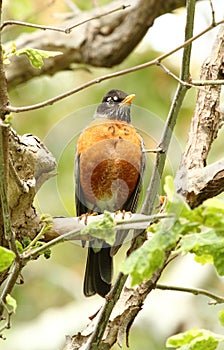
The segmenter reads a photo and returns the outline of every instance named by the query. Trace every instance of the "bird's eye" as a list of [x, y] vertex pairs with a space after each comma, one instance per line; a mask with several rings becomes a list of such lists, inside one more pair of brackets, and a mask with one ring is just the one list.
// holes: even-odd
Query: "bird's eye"
[[118, 96], [112, 96], [114, 97], [110, 96], [106, 98], [106, 102], [110, 104], [118, 101], [119, 100]]

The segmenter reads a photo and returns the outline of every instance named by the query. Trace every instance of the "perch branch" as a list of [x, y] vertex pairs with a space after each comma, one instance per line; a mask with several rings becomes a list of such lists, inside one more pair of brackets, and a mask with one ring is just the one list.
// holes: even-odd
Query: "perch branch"
[[[47, 242], [42, 246], [28, 251], [24, 253], [22, 259], [27, 260], [41, 254], [47, 249], [51, 248], [56, 245], [66, 240], [75, 241], [89, 241], [94, 239], [94, 237], [89, 235], [85, 235], [81, 233], [81, 230], [85, 228], [86, 224], [85, 219], [81, 220], [79, 217], [69, 218], [61, 217], [53, 218], [53, 228], [45, 233], [42, 241]], [[129, 230], [137, 227], [139, 229], [145, 229], [150, 225], [148, 224], [163, 218], [174, 217], [173, 215], [161, 214], [150, 215], [132, 214], [131, 218], [127, 212], [122, 220], [115, 220], [115, 230], [122, 230], [124, 229]], [[104, 215], [87, 216], [87, 223], [97, 221]], [[111, 212], [111, 215], [114, 219], [115, 214]]]

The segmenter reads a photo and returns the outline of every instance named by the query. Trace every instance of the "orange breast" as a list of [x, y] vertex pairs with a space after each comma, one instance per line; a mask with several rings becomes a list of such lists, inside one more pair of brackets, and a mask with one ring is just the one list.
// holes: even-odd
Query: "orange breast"
[[83, 191], [86, 198], [89, 202], [96, 205], [100, 208], [110, 210], [110, 211], [121, 209], [126, 201], [134, 190], [138, 181], [141, 165], [142, 153], [141, 140], [134, 127], [124, 122], [112, 121], [107, 120], [105, 121], [100, 120], [100, 123], [95, 122], [82, 133], [78, 141], [77, 150], [80, 160], [80, 180]]

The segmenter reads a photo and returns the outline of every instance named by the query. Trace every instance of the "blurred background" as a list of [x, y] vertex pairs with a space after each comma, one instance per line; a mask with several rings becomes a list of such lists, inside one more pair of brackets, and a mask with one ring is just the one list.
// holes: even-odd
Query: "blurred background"
[[[20, 134], [31, 133], [39, 137], [53, 154], [58, 162], [57, 175], [44, 184], [36, 196], [35, 205], [39, 213], [48, 213], [53, 216], [74, 216], [74, 158], [77, 138], [80, 132], [91, 119], [97, 106], [106, 92], [114, 88], [137, 94], [132, 109], [133, 123], [145, 139], [146, 148], [155, 148], [160, 138], [177, 84], [175, 80], [158, 67], [153, 66], [146, 69], [106, 81], [91, 87], [48, 107], [15, 115], [13, 119], [13, 128]], [[102, 299], [97, 296], [85, 298], [82, 293], [82, 283], [87, 252], [77, 244], [67, 242], [53, 248], [51, 257], [48, 261], [42, 257], [35, 261], [29, 263], [23, 271], [24, 285], [16, 287], [13, 294], [18, 303], [17, 311], [12, 321], [12, 329], [6, 332], [7, 340], [0, 346], [5, 350], [46, 350], [61, 349], [65, 341], [65, 335], [71, 335], [81, 330], [88, 322], [88, 317], [95, 313], [102, 304]], [[99, 76], [146, 62], [180, 45], [184, 38], [185, 9], [181, 9], [171, 14], [164, 15], [157, 19], [143, 40], [123, 63], [112, 69], [97, 68], [75, 64], [72, 71], [60, 72], [51, 77], [38, 77], [10, 91], [11, 104], [15, 106], [23, 106], [37, 103], [64, 92]], [[149, 296], [130, 333], [130, 349], [137, 349], [165, 350], [165, 341], [168, 336], [191, 327], [200, 327], [220, 331], [217, 319], [217, 311], [221, 307], [208, 305], [208, 299], [177, 292], [155, 290]], [[198, 266], [191, 256], [179, 258], [168, 268], [162, 278], [161, 283], [206, 288], [219, 294], [224, 294], [223, 281], [216, 276], [212, 266]], [[69, 12], [68, 1], [4, 0], [4, 19], [13, 19], [48, 25], [55, 25], [61, 22], [61, 15]], [[190, 89], [184, 101], [175, 130], [175, 134], [169, 151], [165, 174], [175, 175], [187, 137], [196, 99], [197, 89]], [[201, 65], [210, 52], [217, 30], [215, 29], [193, 44], [191, 71], [193, 79], [198, 79]], [[211, 12], [208, 0], [198, 2], [196, 9], [195, 34], [202, 30], [211, 23]], [[181, 62], [181, 50], [163, 62], [174, 73], [178, 75]], [[209, 160], [218, 160], [223, 152], [223, 133], [221, 129], [219, 136], [212, 149]], [[31, 29], [13, 26], [4, 31], [4, 42], [15, 39], [20, 33]], [[223, 0], [214, 0], [213, 4], [217, 20], [223, 18], [224, 10]], [[120, 250], [115, 259], [115, 276], [119, 269], [119, 265], [124, 258], [128, 244]], [[155, 156], [148, 155], [147, 173], [142, 198], [149, 179]], [[74, 0], [74, 4], [83, 10], [92, 9], [92, 1]], [[100, 6], [108, 2], [98, 0]]]

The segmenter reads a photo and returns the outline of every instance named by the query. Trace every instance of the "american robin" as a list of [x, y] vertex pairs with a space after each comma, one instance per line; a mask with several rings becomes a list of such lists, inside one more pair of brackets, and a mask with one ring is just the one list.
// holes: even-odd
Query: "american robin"
[[[130, 111], [131, 103], [135, 95], [129, 95], [119, 90], [110, 90], [103, 98], [94, 115], [94, 120], [81, 134], [77, 143], [76, 165], [75, 166], [76, 188], [75, 194], [76, 198], [76, 206], [77, 216], [87, 213], [95, 212], [102, 213], [105, 209], [111, 212], [122, 210], [135, 212], [141, 188], [142, 180], [145, 164], [142, 139], [131, 124]], [[110, 291], [111, 285], [113, 266], [112, 257], [118, 249], [117, 246], [121, 245], [123, 239], [119, 235], [116, 240], [116, 246], [112, 247], [108, 245], [105, 241], [97, 242], [97, 240], [89, 242], [88, 253], [84, 282], [84, 292], [85, 296], [90, 296], [97, 293], [103, 297]]]

